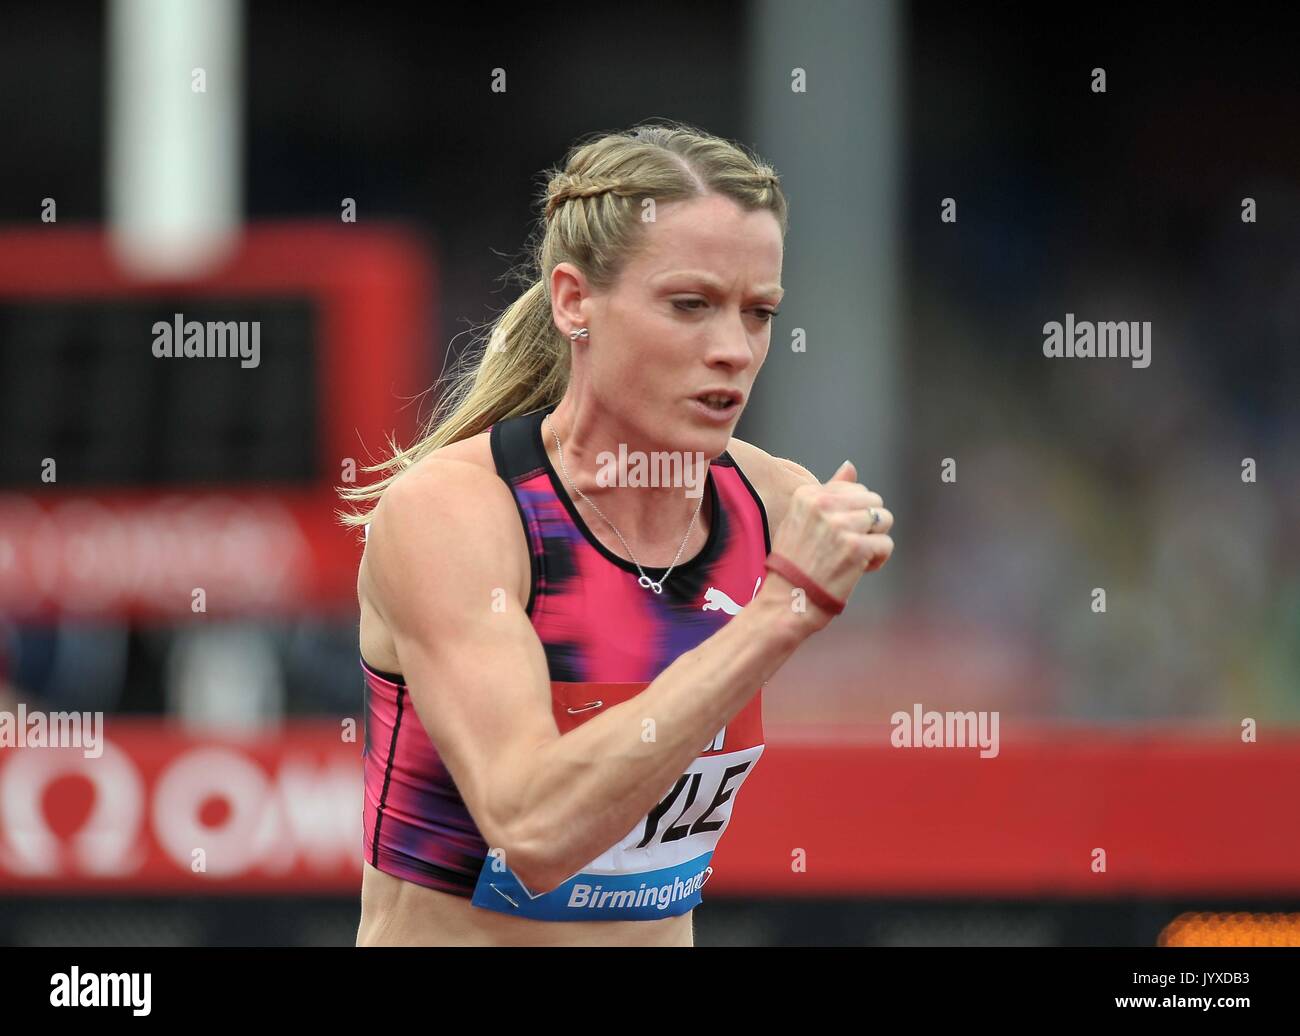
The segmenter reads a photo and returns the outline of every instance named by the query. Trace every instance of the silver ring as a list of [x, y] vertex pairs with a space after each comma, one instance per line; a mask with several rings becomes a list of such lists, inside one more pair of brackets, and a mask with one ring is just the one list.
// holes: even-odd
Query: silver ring
[[870, 527], [872, 530], [880, 522], [879, 513], [876, 508], [872, 507], [868, 509], [872, 519]]

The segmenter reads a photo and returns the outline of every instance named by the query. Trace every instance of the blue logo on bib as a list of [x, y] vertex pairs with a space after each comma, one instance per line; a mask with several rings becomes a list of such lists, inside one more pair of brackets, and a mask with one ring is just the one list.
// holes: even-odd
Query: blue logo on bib
[[472, 905], [505, 913], [545, 921], [653, 920], [685, 913], [701, 903], [700, 890], [711, 875], [711, 850], [692, 860], [659, 870], [614, 874], [578, 873], [550, 892], [533, 896], [510, 870], [494, 871], [492, 856], [485, 861], [471, 900]]

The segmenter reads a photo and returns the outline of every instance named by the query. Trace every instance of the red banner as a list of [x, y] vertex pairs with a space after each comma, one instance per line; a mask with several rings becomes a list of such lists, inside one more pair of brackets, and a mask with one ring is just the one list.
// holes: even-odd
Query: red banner
[[225, 890], [359, 891], [362, 844], [360, 730], [353, 720], [296, 723], [280, 732], [246, 739], [188, 736], [163, 722], [107, 718], [102, 743], [90, 748], [0, 748], [0, 891], [62, 891], [120, 888], [143, 891], [204, 893]]
[[171, 622], [201, 621], [210, 616], [297, 615], [314, 607], [325, 608], [354, 600], [361, 535], [338, 526], [332, 511], [342, 503], [331, 490], [282, 490], [270, 491], [187, 491], [162, 494], [143, 490], [106, 492], [95, 495], [52, 493], [46, 498], [0, 493], [0, 614], [21, 619], [128, 615]]
[[[1243, 743], [1228, 725], [1221, 730], [1120, 732], [1058, 727], [1004, 729], [997, 757], [981, 757], [978, 749], [891, 748], [888, 727], [798, 734], [768, 728], [769, 744], [741, 794], [714, 860], [713, 892], [726, 894], [1096, 896], [1167, 894], [1292, 894], [1300, 892], [1300, 733], [1270, 734], [1259, 744]], [[0, 747], [0, 893], [109, 890], [141, 892], [358, 892], [362, 849], [361, 730], [349, 720], [302, 722], [250, 738], [190, 736], [163, 722], [110, 718], [97, 748]]]

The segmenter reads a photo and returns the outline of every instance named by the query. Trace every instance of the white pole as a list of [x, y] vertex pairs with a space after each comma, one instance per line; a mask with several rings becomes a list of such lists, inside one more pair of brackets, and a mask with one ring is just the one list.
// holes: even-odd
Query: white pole
[[[779, 170], [791, 204], [782, 281], [788, 292], [758, 387], [755, 441], [770, 452], [797, 460], [824, 481], [846, 457], [855, 460], [859, 480], [883, 493], [887, 508], [900, 506], [899, 458], [902, 388], [899, 331], [902, 87], [903, 12], [895, 1], [824, 0], [810, 5], [778, 0], [753, 0], [750, 19], [748, 105], [749, 139]], [[856, 594], [856, 601], [887, 602], [893, 569], [871, 576], [871, 594]], [[806, 332], [805, 351], [793, 351], [790, 333], [796, 326]]]
[[113, 248], [122, 264], [138, 275], [193, 276], [224, 258], [235, 245], [242, 217], [242, 6], [239, 0], [111, 0], [108, 26], [107, 211]]

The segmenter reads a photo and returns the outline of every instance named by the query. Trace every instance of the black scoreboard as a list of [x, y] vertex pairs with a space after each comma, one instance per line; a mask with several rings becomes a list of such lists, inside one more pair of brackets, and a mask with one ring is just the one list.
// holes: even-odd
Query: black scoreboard
[[388, 435], [409, 443], [417, 428], [416, 400], [429, 390], [439, 362], [432, 332], [437, 282], [431, 250], [402, 229], [313, 222], [250, 225], [229, 257], [201, 276], [141, 279], [118, 266], [108, 235], [97, 227], [0, 231], [0, 616], [51, 618], [65, 613], [171, 617], [189, 614], [191, 589], [207, 588], [207, 611], [239, 615], [353, 607], [359, 536], [337, 523], [338, 484], [369, 480], [362, 467], [385, 455]]
[[[76, 487], [156, 487], [254, 483], [303, 484], [318, 482], [324, 474], [317, 446], [320, 402], [315, 304], [304, 298], [261, 298], [0, 300], [0, 491], [28, 489], [41, 483], [44, 460], [54, 459], [57, 484]], [[158, 355], [179, 315], [196, 328], [252, 327], [257, 334], [256, 366], [239, 355]]]

